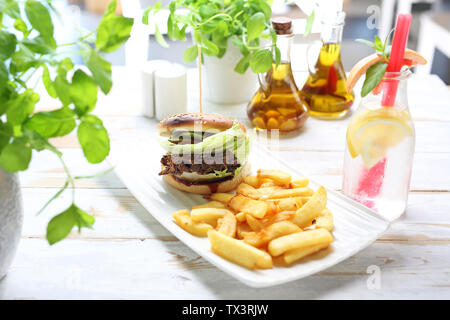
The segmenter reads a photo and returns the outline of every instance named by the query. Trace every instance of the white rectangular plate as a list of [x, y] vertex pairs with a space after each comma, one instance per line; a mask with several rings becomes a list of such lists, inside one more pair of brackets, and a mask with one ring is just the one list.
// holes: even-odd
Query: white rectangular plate
[[[357, 253], [375, 241], [389, 226], [389, 222], [365, 207], [332, 190], [328, 190], [328, 207], [333, 214], [335, 227], [333, 234], [335, 240], [329, 249], [289, 267], [277, 267], [267, 270], [249, 270], [219, 257], [210, 250], [209, 240], [191, 235], [175, 224], [171, 216], [174, 211], [191, 207], [206, 202], [201, 196], [184, 193], [166, 184], [158, 173], [160, 169], [160, 159], [164, 152], [157, 142], [156, 137], [132, 140], [128, 138], [126, 142], [117, 142], [113, 144], [112, 151], [109, 160], [115, 167], [115, 171], [130, 191], [143, 206], [166, 228], [181, 241], [205, 259], [220, 269], [244, 283], [252, 287], [268, 287], [296, 280], [321, 271], [334, 265]], [[299, 177], [303, 176], [299, 171], [272, 155], [265, 148], [254, 145], [250, 158], [253, 173], [259, 168], [270, 169], [280, 169]], [[315, 190], [320, 186], [312, 180], [309, 185]]]

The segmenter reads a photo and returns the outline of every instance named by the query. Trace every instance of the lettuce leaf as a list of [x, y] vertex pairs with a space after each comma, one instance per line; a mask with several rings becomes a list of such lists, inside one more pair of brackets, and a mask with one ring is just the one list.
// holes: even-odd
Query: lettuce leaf
[[191, 154], [216, 153], [214, 154], [222, 153], [226, 150], [233, 152], [241, 165], [245, 163], [248, 157], [250, 146], [250, 139], [242, 129], [237, 121], [234, 121], [232, 127], [226, 130], [205, 138], [201, 143], [191, 144], [177, 144], [172, 142], [167, 138], [159, 137], [159, 142], [164, 149], [170, 153], [180, 155]]

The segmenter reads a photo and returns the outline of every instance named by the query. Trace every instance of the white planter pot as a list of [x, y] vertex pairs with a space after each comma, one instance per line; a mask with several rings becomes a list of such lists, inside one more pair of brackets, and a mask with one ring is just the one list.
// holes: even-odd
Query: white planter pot
[[0, 279], [4, 278], [13, 259], [17, 249], [21, 234], [23, 219], [22, 199], [18, 174], [13, 174], [5, 172], [4, 170], [0, 168]]
[[203, 90], [206, 100], [219, 104], [236, 104], [249, 102], [256, 91], [258, 87], [257, 75], [252, 72], [249, 67], [245, 74], [240, 74], [234, 71], [236, 65], [243, 56], [238, 49], [229, 42], [227, 50], [225, 54], [222, 58], [212, 57], [204, 55], [204, 64], [202, 69], [203, 85]]

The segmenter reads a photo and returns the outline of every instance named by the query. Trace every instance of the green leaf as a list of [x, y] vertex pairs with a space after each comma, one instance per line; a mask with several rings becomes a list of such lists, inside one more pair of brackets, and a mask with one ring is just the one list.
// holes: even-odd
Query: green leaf
[[15, 52], [16, 48], [17, 40], [15, 35], [11, 33], [7, 32], [3, 30], [0, 30], [0, 60], [5, 60], [11, 57], [14, 52]]
[[374, 39], [374, 48], [375, 50], [383, 52], [384, 50], [384, 46], [382, 40], [376, 35]]
[[356, 39], [355, 41], [363, 44], [372, 48], [376, 47], [375, 46], [375, 43], [372, 42], [364, 39]]
[[22, 44], [19, 44], [20, 49], [13, 54], [11, 59], [12, 59], [11, 63], [10, 70], [13, 69], [12, 73], [27, 71], [29, 69], [38, 66], [42, 61], [38, 58], [35, 55], [28, 47]]
[[159, 44], [163, 47], [168, 48], [169, 46], [168, 44], [161, 33], [157, 25], [155, 25], [155, 38]]
[[65, 238], [71, 231], [75, 226], [80, 230], [82, 227], [92, 228], [95, 221], [94, 217], [88, 214], [79, 208], [73, 203], [70, 207], [53, 218], [50, 221], [47, 227], [47, 232], [46, 236], [48, 241], [50, 245], [54, 244]]
[[111, 68], [111, 64], [107, 61], [98, 53], [92, 50], [89, 51], [89, 52], [82, 55], [83, 60], [88, 68], [92, 74], [94, 80], [100, 87], [104, 94], [108, 94], [112, 86], [111, 74], [112, 74]]
[[48, 112], [41, 112], [33, 114], [31, 118], [26, 122], [25, 127], [30, 130], [37, 132], [41, 136], [47, 138], [64, 136], [70, 133], [76, 127], [76, 123], [73, 111], [68, 108], [63, 108]]
[[97, 96], [98, 90], [97, 85], [93, 79], [82, 70], [80, 69], [75, 72], [72, 78], [72, 83], [70, 86], [70, 93], [71, 99], [75, 106], [75, 110], [78, 115], [81, 116], [93, 110], [96, 104], [97, 100]]
[[196, 45], [194, 45], [186, 49], [183, 55], [183, 60], [185, 63], [189, 63], [193, 61], [197, 58], [198, 54], [198, 46]]
[[281, 61], [281, 52], [279, 48], [277, 47], [275, 47], [275, 61], [277, 68], [280, 63]]
[[378, 62], [369, 68], [366, 73], [366, 77], [363, 86], [361, 90], [361, 96], [364, 97], [372, 91], [380, 82], [382, 80], [385, 73], [387, 67], [387, 63], [383, 62]]
[[[3, 61], [0, 61], [0, 92], [1, 94], [4, 85], [5, 85], [9, 78], [8, 70], [7, 70], [6, 66]], [[1, 106], [0, 108], [1, 110]]]
[[73, 69], [73, 64], [70, 58], [66, 58], [59, 62], [58, 66], [57, 73], [58, 74], [53, 83], [56, 93], [60, 101], [62, 102], [63, 106], [67, 106], [71, 103], [70, 90], [70, 84], [67, 80], [67, 72]]
[[39, 94], [35, 93], [32, 89], [27, 89], [26, 91], [16, 97], [8, 103], [6, 113], [9, 124], [16, 125], [22, 124], [33, 111], [36, 103], [40, 100]]
[[259, 0], [258, 3], [259, 6], [263, 13], [264, 13], [266, 20], [269, 20], [272, 14], [271, 6], [265, 1], [267, 0]]
[[31, 160], [32, 154], [32, 150], [26, 143], [25, 139], [20, 138], [18, 139], [14, 139], [11, 143], [6, 145], [3, 149], [0, 155], [0, 166], [4, 169], [9, 172], [13, 172], [22, 171], [27, 169]]
[[211, 17], [215, 14], [216, 10], [214, 6], [211, 4], [202, 4], [199, 8], [199, 13], [202, 18], [206, 20], [206, 19]]
[[32, 0], [27, 0], [25, 4], [25, 12], [27, 17], [33, 28], [39, 32], [43, 37], [48, 38], [52, 38], [54, 30], [53, 29], [53, 25], [51, 17], [46, 7], [38, 1]]
[[112, 52], [116, 50], [129, 39], [134, 20], [132, 18], [128, 18], [120, 16], [105, 16], [101, 21], [98, 27], [97, 31], [96, 44], [95, 42], [96, 48], [104, 52]]
[[3, 12], [9, 16], [14, 19], [20, 18], [20, 10], [19, 6], [18, 1], [12, 0], [0, 0], [0, 12], [3, 13]]
[[202, 47], [204, 48], [203, 52], [208, 55], [211, 56], [217, 56], [219, 52], [219, 49], [217, 45], [211, 41], [204, 37], [203, 39], [202, 37]]
[[243, 74], [246, 72], [248, 68], [250, 63], [250, 59], [251, 55], [249, 54], [241, 58], [237, 65], [235, 66], [234, 71], [238, 73]]
[[23, 33], [24, 36], [27, 36], [29, 33], [28, 28], [26, 24], [22, 19], [18, 18], [16, 20], [15, 18], [14, 27], [15, 29]]
[[263, 73], [267, 72], [270, 68], [272, 64], [273, 60], [272, 52], [268, 49], [263, 49], [255, 52], [251, 55], [250, 62], [250, 66], [253, 72], [258, 73]]
[[46, 65], [43, 65], [43, 70], [42, 79], [47, 92], [51, 97], [55, 98], [57, 97], [57, 93], [52, 81], [50, 77], [49, 71]]
[[24, 128], [22, 131], [23, 136], [27, 139], [27, 145], [28, 145], [33, 149], [39, 151], [46, 150], [44, 149], [49, 150], [60, 156], [63, 154], [54, 147], [54, 146], [49, 143], [47, 139], [43, 137], [36, 132], [28, 129], [29, 128]]
[[265, 28], [265, 17], [263, 13], [262, 12], [258, 12], [254, 14], [248, 19], [246, 26], [247, 26], [247, 31], [248, 41], [250, 41], [259, 37], [264, 30]]
[[28, 38], [23, 40], [22, 43], [26, 46], [32, 51], [39, 54], [49, 54], [53, 52], [56, 47], [56, 43], [54, 39], [52, 38], [45, 38], [41, 36], [38, 36], [34, 38]]
[[305, 29], [304, 34], [305, 37], [309, 36], [311, 34], [313, 25], [314, 24], [315, 16], [315, 10], [313, 10], [311, 14], [308, 17], [306, 21]]
[[109, 153], [110, 149], [110, 143], [108, 135], [106, 130], [103, 125], [102, 121], [97, 117], [93, 115], [89, 115], [84, 117], [81, 122], [78, 128], [78, 139], [81, 145], [84, 154], [87, 159], [91, 163], [99, 163], [103, 161]]

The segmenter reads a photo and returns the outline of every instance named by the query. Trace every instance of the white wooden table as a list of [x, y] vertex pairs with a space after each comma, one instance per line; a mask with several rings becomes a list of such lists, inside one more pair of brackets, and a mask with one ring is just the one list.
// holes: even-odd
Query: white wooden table
[[[49, 153], [35, 154], [29, 171], [21, 175], [25, 212], [23, 234], [17, 255], [8, 275], [0, 284], [0, 299], [120, 298], [135, 299], [371, 299], [412, 298], [438, 299], [450, 298], [450, 91], [435, 75], [410, 79], [409, 98], [417, 134], [417, 140], [410, 198], [406, 214], [370, 247], [341, 263], [323, 272], [292, 283], [265, 289], [253, 289], [245, 286], [209, 264], [180, 242], [159, 224], [134, 198], [114, 173], [97, 179], [77, 181], [77, 203], [96, 217], [95, 229], [84, 231], [80, 234], [75, 230], [65, 241], [50, 247], [45, 239], [46, 225], [52, 214], [69, 205], [70, 191], [65, 194], [38, 217], [34, 213], [63, 185], [64, 173], [56, 158]], [[345, 133], [348, 120], [329, 122], [309, 119], [304, 130], [299, 134], [281, 139], [279, 152], [307, 175], [331, 188], [340, 189]], [[113, 141], [123, 137], [150, 134], [156, 125], [156, 121], [139, 117], [137, 98], [140, 90], [138, 81], [122, 68], [114, 68], [116, 83], [111, 96], [100, 99], [97, 111], [103, 118]], [[64, 157], [75, 174], [92, 174], [108, 167], [107, 163], [94, 166], [88, 164], [83, 158], [74, 135], [52, 141], [59, 147], [64, 149]], [[189, 107], [195, 111], [197, 102], [196, 73], [192, 70], [189, 75]], [[373, 265], [380, 268], [380, 289], [369, 285]], [[237, 110], [244, 115], [245, 106], [222, 108], [224, 114], [231, 114]]]

